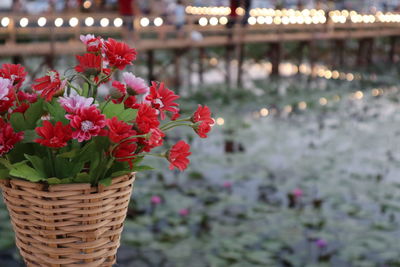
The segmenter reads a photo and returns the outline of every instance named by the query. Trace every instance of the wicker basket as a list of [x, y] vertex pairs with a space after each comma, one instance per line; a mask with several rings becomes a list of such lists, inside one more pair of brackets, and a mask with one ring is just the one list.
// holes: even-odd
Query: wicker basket
[[0, 186], [3, 192], [4, 199], [10, 214], [11, 220], [16, 236], [16, 245], [28, 266], [83, 266], [87, 267], [112, 266], [116, 261], [116, 253], [120, 243], [120, 238], [133, 186], [135, 174], [114, 178], [111, 186], [106, 187], [101, 185], [92, 188], [89, 184], [75, 184], [47, 186], [20, 180], [0, 180]]

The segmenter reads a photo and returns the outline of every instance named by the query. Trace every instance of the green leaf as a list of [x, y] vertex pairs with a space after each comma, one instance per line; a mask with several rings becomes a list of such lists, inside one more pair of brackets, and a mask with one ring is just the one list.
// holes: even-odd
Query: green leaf
[[8, 169], [12, 169], [12, 165], [8, 160], [4, 158], [0, 158], [0, 164], [1, 164]]
[[87, 173], [79, 173], [75, 179], [74, 177], [74, 182], [79, 183], [90, 183], [90, 175]]
[[154, 170], [154, 168], [150, 166], [143, 165], [141, 166], [134, 166], [133, 171], [138, 171], [139, 173], [139, 171]]
[[30, 162], [35, 170], [43, 177], [47, 177], [43, 161], [40, 157], [33, 155], [24, 154], [25, 158]]
[[65, 118], [66, 112], [57, 101], [56, 99], [53, 99], [52, 102], [45, 102], [45, 107], [47, 111], [51, 114], [51, 117], [52, 121], [57, 122], [55, 121], [60, 121], [65, 125], [69, 123], [69, 121]]
[[37, 123], [37, 122], [43, 115], [44, 114], [43, 99], [39, 98], [37, 102], [31, 105], [26, 111], [24, 117], [25, 115], [26, 122], [29, 127], [28, 129], [33, 129], [36, 127]]
[[111, 119], [116, 116], [119, 120], [127, 122], [131, 121], [135, 119], [137, 114], [137, 110], [131, 109], [125, 109], [124, 105], [123, 103], [117, 104], [110, 102], [103, 108], [103, 113], [107, 118]]
[[79, 150], [77, 149], [73, 149], [73, 150], [62, 153], [58, 155], [57, 156], [57, 157], [64, 158], [75, 158], [73, 157], [77, 156]]
[[106, 186], [110, 186], [112, 183], [112, 178], [104, 178], [106, 179], [101, 179], [99, 182], [99, 184]]
[[10, 171], [10, 175], [16, 177], [25, 179], [32, 182], [37, 182], [41, 181], [46, 180], [43, 176], [34, 169], [29, 166], [28, 166], [26, 161], [25, 161], [14, 164], [13, 164], [12, 168]]
[[27, 125], [26, 124], [25, 119], [22, 113], [16, 112], [14, 113], [12, 113], [10, 117], [10, 122], [15, 131], [20, 132], [18, 131], [23, 131], [25, 130]]
[[71, 178], [65, 178], [61, 179], [53, 177], [47, 179], [47, 183], [51, 185], [62, 184], [69, 184], [74, 182], [75, 181]]
[[24, 140], [23, 138], [22, 143], [33, 143], [36, 138], [38, 138], [38, 136], [36, 132], [34, 131], [36, 130], [28, 130], [24, 131]]
[[9, 171], [8, 169], [0, 168], [0, 179], [8, 179], [9, 177]]

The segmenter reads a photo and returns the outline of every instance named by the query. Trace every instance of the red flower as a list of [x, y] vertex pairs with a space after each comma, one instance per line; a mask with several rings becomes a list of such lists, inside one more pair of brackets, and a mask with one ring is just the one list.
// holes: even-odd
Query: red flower
[[149, 152], [154, 148], [162, 145], [163, 143], [163, 138], [165, 137], [165, 133], [163, 132], [158, 128], [152, 128], [149, 133], [151, 134], [148, 140], [146, 140], [142, 138], [140, 139], [141, 143], [145, 145], [145, 146], [142, 151]]
[[175, 100], [179, 98], [179, 96], [174, 94], [174, 92], [165, 87], [163, 82], [158, 85], [156, 82], [152, 82], [152, 86], [150, 88], [150, 92], [148, 96], [147, 95], [146, 100], [151, 102], [152, 107], [156, 109], [160, 112], [161, 118], [163, 121], [165, 118], [165, 111], [169, 111], [175, 114], [179, 112], [179, 109], [176, 107], [180, 105], [176, 103], [174, 103]]
[[45, 120], [43, 123], [43, 127], [36, 127], [35, 130], [38, 135], [43, 138], [38, 138], [33, 141], [47, 147], [56, 148], [60, 148], [66, 146], [68, 141], [72, 139], [72, 130], [69, 124], [64, 126], [59, 120], [54, 127], [49, 121]]
[[22, 140], [24, 135], [23, 132], [20, 132], [16, 133], [12, 127], [11, 124], [7, 123], [1, 118], [0, 119], [0, 156], [2, 156], [7, 153], [13, 148], [15, 144]]
[[208, 133], [211, 131], [211, 125], [205, 122], [203, 122], [199, 124], [194, 126], [194, 129], [196, 133], [197, 133], [199, 137], [203, 138], [207, 138], [208, 137], [207, 134]]
[[45, 76], [37, 79], [34, 81], [38, 84], [33, 85], [33, 89], [37, 91], [41, 91], [41, 97], [45, 99], [47, 100], [45, 101], [51, 101], [52, 97], [55, 95], [60, 95], [62, 94], [64, 89], [65, 83], [64, 81], [61, 81], [59, 73], [56, 71], [49, 71]]
[[11, 80], [16, 88], [17, 89], [19, 89], [22, 85], [25, 80], [27, 73], [24, 68], [19, 64], [3, 64], [1, 69], [0, 70], [0, 77], [6, 78]]
[[2, 114], [8, 112], [10, 108], [14, 105], [15, 95], [14, 97], [14, 93], [11, 89], [5, 99], [1, 100], [0, 101], [0, 114]]
[[23, 91], [18, 91], [17, 96], [19, 101], [28, 101], [30, 103], [35, 103], [37, 100], [37, 95], [33, 93], [27, 93]]
[[118, 81], [113, 81], [112, 84], [112, 86], [118, 90], [123, 96], [125, 96], [127, 92], [127, 90], [126, 86], [122, 83]]
[[75, 129], [72, 134], [72, 137], [80, 142], [91, 139], [91, 137], [101, 135], [99, 136], [103, 136], [108, 133], [103, 129], [106, 125], [106, 120], [104, 115], [98, 110], [96, 106], [88, 106], [90, 107], [85, 107], [77, 110], [76, 114], [69, 114], [65, 117], [70, 120], [70, 125]]
[[[117, 119], [117, 117], [113, 117], [112, 119], [108, 119], [107, 121], [107, 125], [109, 129], [108, 135], [111, 141], [115, 143], [118, 143], [125, 139], [129, 138], [129, 137], [137, 135], [136, 131], [132, 129], [132, 126], [124, 122]], [[132, 142], [137, 141], [136, 139], [130, 139], [128, 140]]]
[[103, 47], [103, 39], [99, 37], [95, 37], [87, 41], [86, 44], [87, 52], [92, 52], [96, 53], [101, 52], [101, 51]]
[[23, 113], [23, 115], [30, 106], [29, 104], [24, 102], [25, 103], [22, 103], [13, 110], [12, 113]]
[[214, 121], [211, 117], [211, 113], [210, 109], [206, 106], [202, 107], [201, 105], [198, 105], [198, 108], [194, 113], [191, 119], [196, 124], [194, 127], [195, 132], [202, 138], [207, 138], [207, 133], [211, 131], [211, 127], [214, 123]]
[[[140, 105], [138, 104], [135, 96], [129, 96], [124, 102], [124, 104], [125, 108], [138, 109]], [[118, 103], [118, 104], [122, 102], [123, 101], [125, 97], [123, 96], [117, 99], [112, 99], [113, 103]]]
[[78, 59], [79, 65], [75, 66], [75, 69], [77, 72], [84, 73], [87, 75], [92, 75], [97, 76], [101, 71], [102, 58], [101, 55], [98, 55], [90, 53], [87, 53], [82, 56], [77, 55], [76, 57], [77, 61]]
[[135, 154], [137, 147], [136, 143], [131, 143], [130, 141], [126, 141], [117, 146], [117, 148], [113, 151], [113, 155], [116, 159], [117, 161], [124, 162], [128, 162], [130, 166], [131, 170], [133, 168], [133, 164], [132, 161], [135, 157]]
[[156, 128], [159, 126], [160, 122], [158, 121], [157, 110], [146, 104], [140, 104], [137, 115], [136, 119], [136, 123], [141, 133], [148, 133], [151, 129]]
[[181, 171], [182, 171], [187, 168], [187, 167], [190, 162], [188, 158], [187, 157], [191, 155], [190, 149], [190, 145], [189, 145], [182, 140], [181, 140], [170, 149], [167, 154], [167, 158], [170, 163], [169, 167], [172, 171], [175, 167]]
[[111, 38], [109, 38], [105, 43], [105, 53], [108, 60], [110, 66], [123, 70], [127, 65], [132, 64], [132, 61], [136, 59], [136, 50], [129, 47], [126, 43], [120, 42], [117, 41]]

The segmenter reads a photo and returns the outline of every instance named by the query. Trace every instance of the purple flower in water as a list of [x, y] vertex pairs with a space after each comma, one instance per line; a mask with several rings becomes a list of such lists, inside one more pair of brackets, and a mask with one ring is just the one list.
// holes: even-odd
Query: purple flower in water
[[230, 189], [232, 186], [232, 182], [228, 181], [226, 181], [223, 183], [223, 187], [226, 188]]
[[189, 209], [182, 209], [180, 210], [179, 211], [179, 215], [184, 216], [188, 216], [190, 213]]
[[323, 249], [321, 248], [325, 248], [328, 244], [327, 241], [326, 241], [323, 239], [317, 239], [315, 242], [315, 243], [317, 247]]
[[161, 199], [159, 196], [152, 196], [151, 199], [151, 203], [156, 205], [161, 203], [162, 200]]
[[292, 193], [296, 198], [299, 198], [303, 196], [303, 190], [299, 188], [297, 188], [293, 190]]

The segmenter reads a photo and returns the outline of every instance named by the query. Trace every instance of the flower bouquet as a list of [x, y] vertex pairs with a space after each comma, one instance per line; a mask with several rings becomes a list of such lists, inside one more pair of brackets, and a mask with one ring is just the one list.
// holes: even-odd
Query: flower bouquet
[[[122, 73], [122, 81], [113, 80], [116, 72], [124, 70], [136, 57], [136, 51], [124, 43], [111, 39], [106, 40], [92, 35], [80, 36], [86, 48], [86, 54], [76, 56], [78, 64], [62, 76], [57, 70], [48, 71], [45, 76], [35, 80], [32, 86], [24, 88], [25, 70], [21, 65], [4, 64], [0, 70], [0, 184], [5, 202], [9, 211], [19, 250], [28, 266], [110, 266], [114, 263], [136, 172], [152, 168], [140, 164], [144, 157], [150, 155], [165, 158], [170, 162], [170, 169], [184, 170], [189, 163], [190, 146], [181, 140], [164, 153], [150, 153], [162, 145], [168, 131], [179, 126], [190, 126], [202, 138], [206, 137], [214, 122], [208, 107], [199, 105], [197, 109], [190, 117], [180, 119], [179, 106], [176, 101], [179, 97], [162, 83], [152, 82], [149, 86], [141, 79], [128, 72]], [[99, 86], [109, 88], [106, 94], [100, 95]]]

